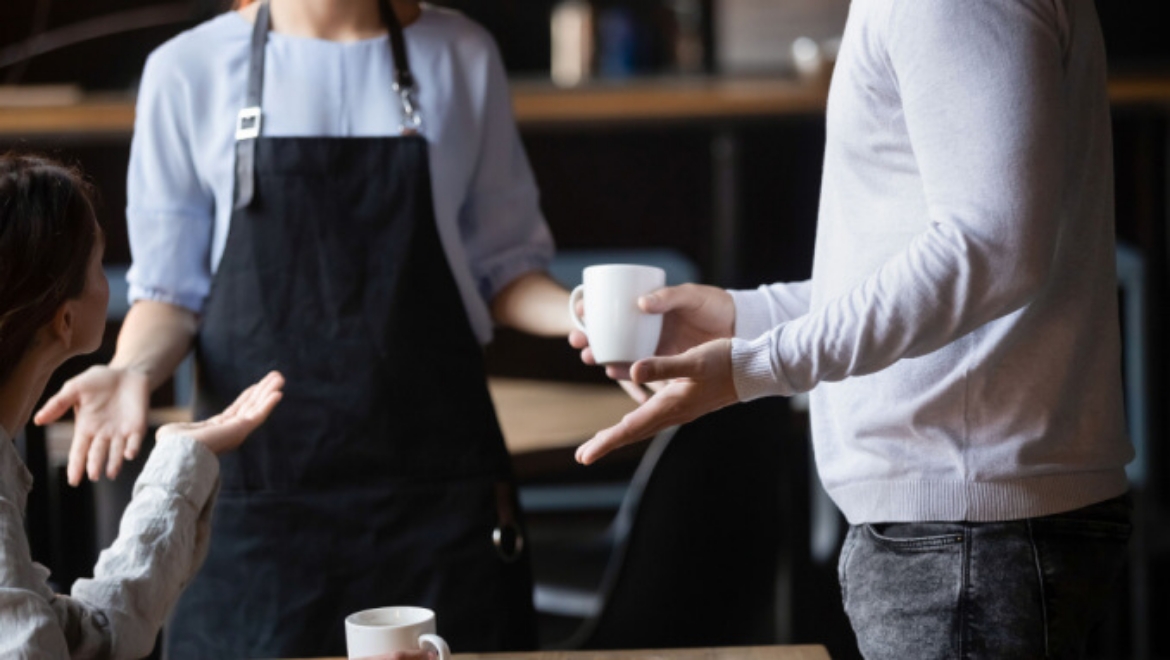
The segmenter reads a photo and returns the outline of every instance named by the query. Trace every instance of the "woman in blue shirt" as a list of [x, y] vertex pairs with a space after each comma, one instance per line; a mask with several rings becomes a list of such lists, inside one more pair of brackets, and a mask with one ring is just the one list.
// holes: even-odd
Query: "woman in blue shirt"
[[153, 52], [144, 70], [131, 157], [127, 211], [134, 262], [129, 277], [134, 303], [122, 329], [113, 361], [71, 380], [37, 416], [44, 423], [75, 407], [79, 416], [68, 470], [71, 482], [111, 475], [139, 449], [150, 393], [193, 347], [199, 364], [197, 415], [219, 408], [259, 374], [278, 368], [288, 377], [284, 405], [243, 450], [223, 462], [223, 484], [208, 561], [180, 603], [167, 637], [170, 657], [336, 656], [344, 652], [342, 617], [356, 609], [392, 604], [426, 605], [438, 610], [439, 631], [458, 652], [528, 648], [535, 644], [531, 583], [507, 455], [486, 388], [481, 351], [495, 322], [542, 335], [567, 335], [566, 293], [543, 272], [554, 249], [511, 112], [504, 70], [488, 34], [457, 13], [395, 0], [266, 0], [222, 15], [177, 37]]

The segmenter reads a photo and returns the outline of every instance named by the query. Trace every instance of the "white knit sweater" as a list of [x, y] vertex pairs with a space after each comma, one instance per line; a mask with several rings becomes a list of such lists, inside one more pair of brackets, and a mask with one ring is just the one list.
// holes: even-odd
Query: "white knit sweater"
[[737, 313], [733, 360], [740, 399], [810, 391], [815, 452], [822, 481], [850, 522], [1012, 519], [1058, 513], [1119, 495], [1127, 488], [1124, 465], [1133, 457], [1123, 420], [1115, 275], [1111, 144], [1104, 50], [1092, 0], [853, 0], [829, 98], [826, 149], [813, 280], [734, 292]]

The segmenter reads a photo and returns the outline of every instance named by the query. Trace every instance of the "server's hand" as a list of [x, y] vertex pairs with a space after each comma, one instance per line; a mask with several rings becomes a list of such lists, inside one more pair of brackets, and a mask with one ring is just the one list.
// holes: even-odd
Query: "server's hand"
[[615, 449], [652, 436], [667, 428], [689, 422], [703, 415], [735, 403], [738, 399], [733, 377], [730, 339], [720, 338], [700, 345], [676, 356], [648, 358], [637, 362], [630, 369], [633, 382], [639, 384], [660, 381], [670, 381], [635, 410], [625, 416], [617, 425], [601, 431], [578, 448], [575, 459], [580, 463], [588, 465]]
[[235, 401], [220, 414], [199, 422], [166, 424], [157, 431], [156, 438], [160, 443], [177, 436], [189, 437], [205, 445], [217, 455], [235, 449], [257, 428], [265, 421], [282, 397], [283, 377], [279, 372], [273, 371], [239, 395]]
[[92, 482], [100, 479], [103, 468], [110, 479], [117, 477], [124, 459], [131, 460], [138, 454], [146, 431], [149, 402], [149, 384], [147, 375], [134, 370], [95, 366], [66, 382], [62, 389], [47, 402], [35, 416], [35, 423], [43, 426], [54, 422], [71, 409], [75, 411], [75, 428], [69, 456], [67, 475], [69, 484], [77, 486], [87, 471]]

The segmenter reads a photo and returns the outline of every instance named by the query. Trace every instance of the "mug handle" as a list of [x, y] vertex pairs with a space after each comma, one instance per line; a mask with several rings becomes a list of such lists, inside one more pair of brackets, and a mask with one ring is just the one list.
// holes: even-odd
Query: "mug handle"
[[444, 639], [434, 634], [427, 633], [419, 636], [418, 641], [420, 649], [427, 650], [432, 650], [438, 654], [439, 660], [450, 660], [451, 654], [450, 650]]
[[582, 319], [577, 315], [576, 308], [576, 304], [583, 298], [584, 290], [583, 284], [574, 288], [570, 295], [569, 302], [569, 314], [575, 326], [580, 330], [587, 333], [587, 329]]

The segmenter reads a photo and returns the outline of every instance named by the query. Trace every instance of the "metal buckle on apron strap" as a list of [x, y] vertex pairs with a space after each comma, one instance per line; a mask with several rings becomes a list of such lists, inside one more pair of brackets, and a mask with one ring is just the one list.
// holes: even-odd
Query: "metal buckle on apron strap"
[[506, 481], [497, 482], [495, 490], [498, 521], [492, 533], [492, 541], [498, 556], [504, 561], [510, 563], [516, 561], [522, 554], [525, 546], [523, 533], [516, 520], [516, 508], [514, 490], [511, 483]]
[[252, 106], [243, 109], [239, 112], [235, 137], [237, 141], [256, 138], [260, 135], [261, 129], [261, 108], [257, 106]]
[[400, 127], [400, 132], [405, 135], [412, 135], [417, 134], [421, 131], [422, 123], [422, 119], [414, 100], [413, 96], [414, 90], [413, 86], [403, 86], [397, 81], [393, 83], [392, 88], [399, 96], [403, 110], [404, 123]]
[[501, 523], [492, 531], [492, 540], [499, 557], [506, 562], [510, 563], [515, 561], [522, 555], [524, 547], [524, 537], [518, 526], [514, 523]]

